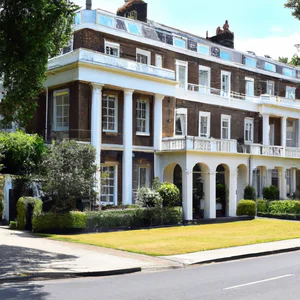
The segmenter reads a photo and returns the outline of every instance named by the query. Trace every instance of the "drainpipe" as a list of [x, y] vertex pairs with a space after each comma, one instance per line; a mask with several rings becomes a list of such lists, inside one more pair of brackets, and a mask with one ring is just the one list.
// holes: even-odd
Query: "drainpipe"
[[46, 89], [46, 111], [45, 126], [45, 141], [47, 141], [48, 137], [48, 102], [49, 98], [48, 95], [48, 86]]

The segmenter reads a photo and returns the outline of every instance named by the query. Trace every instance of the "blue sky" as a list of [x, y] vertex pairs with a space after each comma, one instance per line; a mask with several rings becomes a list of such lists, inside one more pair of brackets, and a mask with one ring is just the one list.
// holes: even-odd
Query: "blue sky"
[[[147, 0], [148, 6], [148, 18], [157, 22], [205, 37], [207, 29], [210, 36], [214, 35], [215, 31], [218, 26], [222, 27], [226, 19], [229, 21], [230, 28], [235, 34], [235, 48], [239, 50], [251, 50], [260, 55], [269, 54], [272, 58], [277, 59], [279, 55], [291, 57], [296, 51], [295, 44], [300, 44], [300, 22], [293, 17], [289, 9], [284, 8], [285, 0], [212, 0], [208, 1], [200, 0]], [[113, 12], [116, 12], [117, 8], [124, 4], [124, 0], [93, 0], [93, 8], [99, 8]], [[73, 0], [76, 4], [85, 7], [85, 0]]]

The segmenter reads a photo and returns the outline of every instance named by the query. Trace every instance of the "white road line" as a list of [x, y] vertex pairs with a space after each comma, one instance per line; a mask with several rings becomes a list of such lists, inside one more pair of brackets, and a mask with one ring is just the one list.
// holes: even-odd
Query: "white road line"
[[267, 279], [258, 281], [256, 281], [244, 284], [234, 286], [230, 287], [228, 287], [222, 290], [229, 290], [239, 288], [241, 287], [253, 285], [266, 282], [271, 281], [272, 281], [288, 277], [295, 276], [294, 274], [289, 274], [285, 275], [277, 277]]

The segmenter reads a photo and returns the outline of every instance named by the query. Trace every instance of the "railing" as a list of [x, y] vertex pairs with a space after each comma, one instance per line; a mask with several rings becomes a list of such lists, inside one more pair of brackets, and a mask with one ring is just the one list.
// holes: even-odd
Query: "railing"
[[218, 152], [237, 153], [237, 140], [228, 140], [208, 139], [196, 137], [185, 136], [179, 137], [165, 138], [162, 142], [162, 151], [166, 151], [193, 150], [208, 152]]
[[252, 144], [247, 147], [248, 151], [247, 152], [253, 155], [261, 155], [270, 156], [281, 157], [285, 157], [285, 148], [280, 146], [267, 146], [259, 144]]
[[287, 147], [285, 150], [285, 156], [291, 158], [300, 158], [300, 149], [298, 148]]
[[50, 70], [77, 62], [88, 62], [94, 64], [105, 66], [114, 67], [118, 69], [140, 73], [144, 74], [163, 78], [171, 80], [175, 80], [175, 72], [171, 70], [160, 68], [153, 66], [139, 63], [135, 61], [120, 58], [89, 50], [82, 49], [78, 49], [74, 51], [54, 58], [49, 60], [48, 65], [48, 70]]

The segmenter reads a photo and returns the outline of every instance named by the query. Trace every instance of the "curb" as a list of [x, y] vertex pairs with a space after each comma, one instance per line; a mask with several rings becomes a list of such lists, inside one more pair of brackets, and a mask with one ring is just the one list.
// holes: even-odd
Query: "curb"
[[21, 282], [35, 280], [40, 280], [63, 279], [71, 278], [90, 277], [97, 277], [108, 276], [121, 275], [130, 274], [143, 271], [140, 267], [132, 268], [112, 270], [103, 271], [81, 272], [44, 272], [30, 273], [26, 273], [22, 276], [11, 276], [0, 278], [0, 284], [4, 283], [15, 282]]
[[260, 257], [277, 254], [287, 253], [291, 252], [298, 251], [300, 250], [300, 246], [295, 247], [289, 248], [284, 249], [270, 250], [262, 252], [254, 253], [250, 253], [238, 255], [235, 255], [228, 257], [219, 258], [207, 260], [202, 261], [189, 264], [186, 264], [186, 266], [189, 266], [207, 264], [213, 263], [224, 262], [233, 261], [243, 259], [256, 257]]

